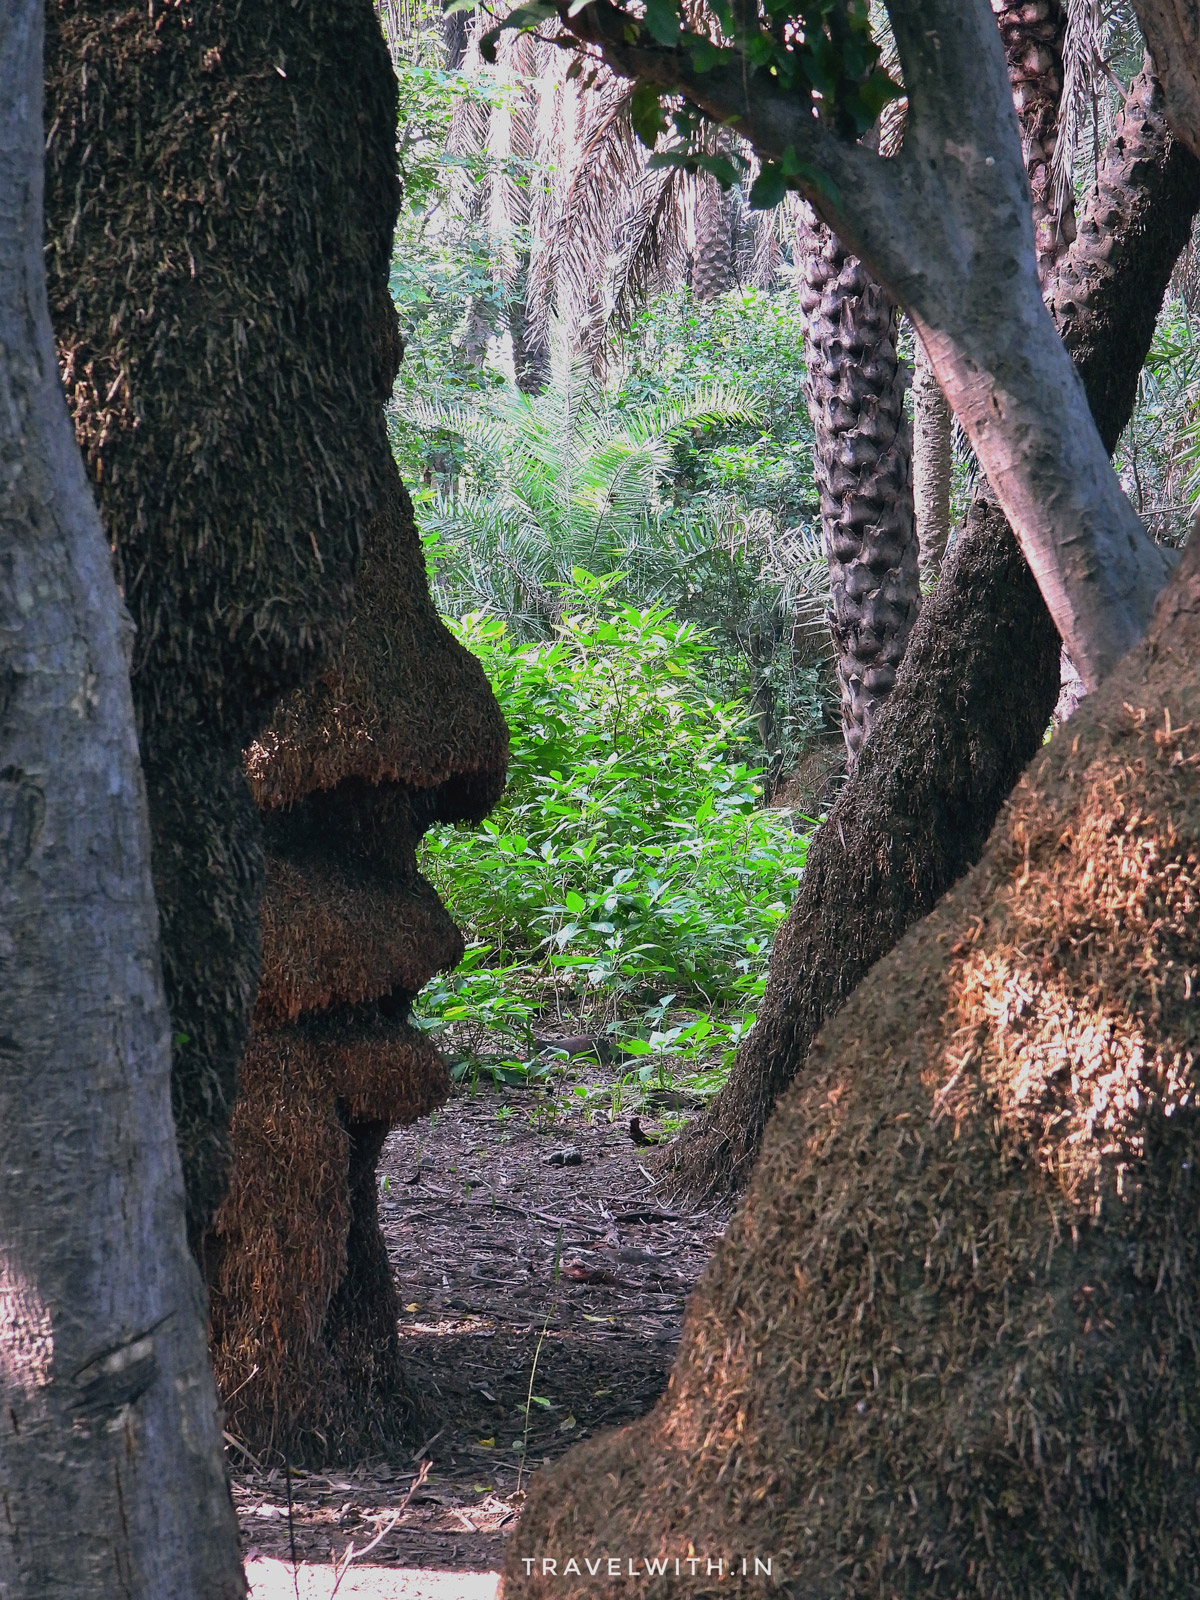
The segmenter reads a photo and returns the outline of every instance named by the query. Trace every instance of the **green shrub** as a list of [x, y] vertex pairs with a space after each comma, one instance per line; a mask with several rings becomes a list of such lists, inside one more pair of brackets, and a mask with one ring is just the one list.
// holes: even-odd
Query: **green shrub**
[[717, 1065], [749, 1024], [763, 987], [769, 943], [794, 894], [808, 843], [789, 812], [762, 810], [759, 774], [738, 757], [748, 713], [744, 704], [716, 702], [704, 689], [705, 636], [661, 606], [640, 609], [611, 599], [612, 583], [576, 570], [554, 641], [520, 642], [495, 617], [471, 616], [452, 626], [483, 663], [513, 731], [509, 792], [495, 814], [476, 831], [443, 829], [428, 836], [422, 864], [471, 940], [465, 965], [425, 990], [417, 1013], [427, 1026], [447, 1028], [460, 1054], [512, 1074], [531, 1070], [538, 1017], [567, 1015], [571, 1026], [601, 1029], [645, 1061], [641, 1076], [664, 1075], [670, 1063]]

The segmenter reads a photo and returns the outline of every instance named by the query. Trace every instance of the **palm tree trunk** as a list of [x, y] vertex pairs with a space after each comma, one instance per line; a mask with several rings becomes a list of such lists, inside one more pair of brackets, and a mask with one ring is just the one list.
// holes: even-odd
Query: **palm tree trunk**
[[694, 243], [691, 266], [691, 286], [696, 298], [702, 302], [711, 302], [735, 287], [736, 267], [734, 241], [734, 213], [732, 199], [709, 173], [700, 173], [693, 184]]
[[66, 0], [47, 9], [47, 269], [53, 321], [74, 421], [136, 628], [133, 687], [150, 808], [164, 975], [177, 1044], [173, 1099], [195, 1245], [226, 1190], [229, 1118], [258, 975], [258, 905], [262, 884], [261, 829], [242, 774], [241, 753], [279, 695], [327, 663], [348, 618], [355, 568], [388, 458], [383, 412], [399, 353], [387, 278], [397, 201], [395, 80], [369, 0], [313, 10], [274, 0], [262, 5], [114, 10], [107, 0]]
[[814, 464], [831, 585], [831, 625], [841, 689], [843, 730], [852, 770], [882, 703], [890, 693], [920, 606], [918, 551], [913, 506], [910, 433], [904, 411], [904, 380], [897, 351], [897, 309], [859, 261], [844, 250], [832, 231], [803, 207], [797, 235], [804, 276], [801, 304], [806, 314], [806, 389], [815, 435]]
[[1032, 197], [1035, 244], [1039, 275], [1044, 285], [1064, 259], [1075, 236], [1074, 204], [1069, 186], [1056, 196], [1053, 165], [1059, 130], [1059, 111], [1064, 79], [1063, 53], [1067, 26], [1067, 6], [1060, 0], [991, 0], [999, 24], [1021, 129], [1023, 151]]
[[0, 617], [0, 1396], [0, 1593], [28, 1600], [159, 1600], [236, 1600], [245, 1593], [206, 1348], [202, 1288], [185, 1242], [183, 1185], [170, 1108], [170, 1026], [162, 983], [145, 788], [139, 766], [128, 667], [132, 631], [113, 578], [109, 549], [91, 496], [58, 379], [43, 269], [42, 0], [10, 0], [0, 21]]

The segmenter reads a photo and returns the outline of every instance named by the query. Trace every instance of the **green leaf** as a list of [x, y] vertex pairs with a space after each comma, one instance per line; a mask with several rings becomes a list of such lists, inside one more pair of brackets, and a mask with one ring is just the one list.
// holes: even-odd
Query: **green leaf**
[[781, 167], [774, 164], [764, 165], [751, 189], [749, 199], [752, 208], [763, 210], [771, 209], [780, 204], [784, 198], [787, 190], [787, 184]]
[[659, 136], [666, 130], [666, 122], [661, 105], [658, 91], [650, 85], [641, 84], [634, 91], [630, 104], [630, 117], [635, 134], [647, 148], [652, 150]]
[[678, 42], [680, 30], [680, 17], [677, 7], [668, 0], [645, 0], [645, 26], [655, 40], [662, 45], [671, 46]]
[[565, 904], [570, 911], [576, 914], [582, 913], [586, 907], [586, 903], [582, 896], [572, 890], [568, 890], [565, 896]]
[[691, 56], [693, 69], [702, 73], [710, 70], [724, 61], [733, 59], [733, 52], [721, 48], [705, 36], [688, 34], [685, 38], [684, 43]]

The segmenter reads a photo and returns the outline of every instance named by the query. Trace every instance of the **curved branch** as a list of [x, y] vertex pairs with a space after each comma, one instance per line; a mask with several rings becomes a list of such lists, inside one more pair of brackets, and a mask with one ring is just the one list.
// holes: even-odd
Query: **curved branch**
[[942, 388], [961, 421], [1032, 569], [1060, 633], [1089, 688], [1094, 686], [1143, 633], [1168, 570], [1168, 559], [1152, 544], [1117, 482], [1079, 381], [1044, 305], [1035, 263], [1030, 194], [1001, 40], [989, 0], [889, 0], [910, 109], [901, 154], [885, 159], [836, 134], [816, 115], [813, 101], [783, 88], [730, 49], [708, 71], [698, 72], [690, 54], [702, 43], [698, 34], [668, 47], [649, 41], [636, 18], [603, 0], [570, 19], [564, 1], [560, 16], [566, 29], [598, 47], [614, 70], [664, 92], [681, 94], [713, 121], [732, 122], [765, 159], [801, 165], [794, 182], [843, 241], [911, 316]]

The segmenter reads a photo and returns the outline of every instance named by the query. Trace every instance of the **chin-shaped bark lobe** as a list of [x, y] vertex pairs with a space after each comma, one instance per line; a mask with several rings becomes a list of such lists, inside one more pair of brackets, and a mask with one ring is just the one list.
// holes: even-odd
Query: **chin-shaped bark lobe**
[[462, 937], [417, 866], [416, 847], [430, 824], [482, 817], [500, 795], [507, 765], [507, 731], [479, 664], [448, 633], [432, 608], [410, 503], [392, 466], [388, 492], [370, 530], [345, 644], [321, 678], [285, 699], [245, 757], [251, 787], [264, 815], [268, 882], [262, 905], [263, 973], [234, 1116], [232, 1185], [205, 1245], [212, 1298], [213, 1354], [231, 1429], [254, 1449], [318, 1462], [382, 1447], [411, 1431], [416, 1404], [405, 1389], [397, 1329], [398, 1305], [377, 1216], [377, 1163], [388, 1130], [429, 1113], [449, 1092], [447, 1068], [429, 1038], [407, 1022], [411, 1000], [436, 971], [454, 966], [462, 954]]

